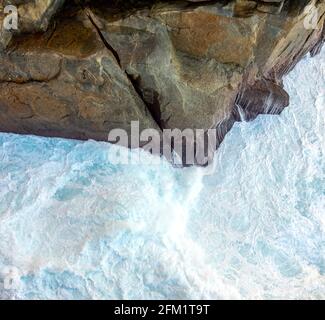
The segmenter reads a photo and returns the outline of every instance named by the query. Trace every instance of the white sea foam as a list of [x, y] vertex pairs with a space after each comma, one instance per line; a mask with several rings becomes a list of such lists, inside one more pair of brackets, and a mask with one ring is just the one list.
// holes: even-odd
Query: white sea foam
[[[255, 121], [235, 124], [215, 156], [215, 172], [208, 176], [203, 168], [174, 169], [166, 162], [159, 166], [118, 166], [110, 163], [108, 155], [116, 146], [91, 141], [81, 142], [4, 134], [0, 134], [0, 280], [0, 298], [109, 298], [145, 299], [150, 298], [209, 298], [325, 298], [325, 50], [321, 55], [301, 62], [284, 83], [291, 96], [291, 106], [280, 116], [259, 116]], [[18, 277], [11, 288], [3, 288], [10, 274]], [[141, 157], [151, 157], [143, 151], [131, 151], [141, 153]]]

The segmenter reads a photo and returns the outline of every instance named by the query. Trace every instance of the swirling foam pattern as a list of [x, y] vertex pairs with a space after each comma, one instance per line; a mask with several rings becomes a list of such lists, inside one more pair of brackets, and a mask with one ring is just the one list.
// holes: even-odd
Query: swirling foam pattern
[[[285, 85], [291, 96], [291, 106], [280, 116], [260, 116], [253, 122], [236, 124], [216, 153], [214, 172], [208, 176], [203, 168], [174, 169], [165, 161], [160, 166], [137, 165], [123, 166], [110, 163], [108, 155], [118, 147], [92, 141], [82, 142], [5, 134], [0, 134], [0, 297], [22, 299], [139, 299], [262, 298], [325, 298], [325, 81], [325, 51], [314, 59], [307, 58], [286, 78]], [[140, 152], [140, 157], [144, 159], [152, 157], [142, 151], [131, 151], [121, 148], [121, 152]]]

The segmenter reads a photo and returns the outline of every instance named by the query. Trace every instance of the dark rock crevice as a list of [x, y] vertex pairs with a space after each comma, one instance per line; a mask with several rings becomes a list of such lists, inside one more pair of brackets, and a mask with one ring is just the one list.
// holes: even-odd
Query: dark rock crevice
[[143, 102], [147, 109], [149, 114], [154, 120], [160, 129], [163, 130], [163, 127], [161, 121], [159, 103], [156, 97], [157, 92], [152, 92], [152, 100], [150, 103], [146, 98], [144, 92], [141, 87], [141, 80], [140, 76], [135, 77], [124, 70], [121, 64], [121, 60], [117, 51], [113, 47], [106, 39], [99, 27], [96, 23], [89, 8], [81, 6], [83, 10], [96, 30], [101, 40], [107, 49], [112, 53], [121, 69], [126, 75], [133, 87], [135, 91]]
[[[244, 120], [247, 121], [253, 120], [260, 114], [269, 114], [273, 115], [280, 114], [289, 104], [289, 96], [285, 90], [280, 86], [269, 80], [263, 79], [256, 82], [251, 86], [245, 86], [237, 96], [235, 104], [236, 110], [238, 109], [244, 113]], [[242, 116], [239, 111], [236, 113], [236, 121], [243, 121]]]
[[157, 92], [153, 90], [149, 90], [149, 91], [144, 89], [141, 83], [141, 78], [139, 75], [137, 76], [130, 74], [126, 71], [125, 71], [127, 75], [135, 90], [141, 98], [145, 105], [150, 115], [162, 131], [165, 127], [163, 121], [162, 123], [160, 105]]
[[114, 48], [108, 43], [106, 39], [102, 33], [100, 29], [95, 22], [93, 18], [91, 13], [88, 8], [86, 8], [82, 7], [85, 13], [96, 30], [101, 40], [107, 49], [112, 53], [116, 60], [116, 61], [121, 68], [121, 63], [120, 58], [118, 54]]

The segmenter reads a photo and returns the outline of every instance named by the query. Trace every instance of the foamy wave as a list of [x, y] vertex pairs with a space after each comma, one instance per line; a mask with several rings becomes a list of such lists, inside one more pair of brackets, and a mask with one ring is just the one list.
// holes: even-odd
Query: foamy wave
[[[72, 299], [83, 298], [116, 299], [149, 299], [306, 298], [325, 298], [325, 116], [325, 94], [323, 86], [325, 78], [325, 51], [320, 56], [302, 61], [286, 80], [286, 87], [291, 96], [291, 106], [280, 116], [260, 116], [253, 122], [236, 124], [216, 154], [214, 174], [207, 175], [203, 168], [174, 169], [166, 162], [158, 166], [118, 166], [110, 163], [108, 155], [115, 146], [92, 141], [82, 142], [5, 134], [0, 134], [0, 275], [0, 297], [5, 298], [47, 298]], [[12, 288], [4, 288], [8, 275], [14, 267], [18, 279]], [[140, 152], [142, 157], [151, 157], [146, 152], [124, 150], [124, 152]]]

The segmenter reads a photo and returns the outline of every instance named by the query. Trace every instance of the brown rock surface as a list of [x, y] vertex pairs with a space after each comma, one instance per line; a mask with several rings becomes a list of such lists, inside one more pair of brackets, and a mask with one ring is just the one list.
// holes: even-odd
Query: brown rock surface
[[[74, 138], [106, 140], [109, 130], [116, 128], [130, 129], [130, 121], [139, 119], [141, 128], [180, 128], [218, 129], [218, 145], [236, 120], [253, 118], [262, 113], [279, 113], [289, 104], [289, 98], [282, 86], [282, 79], [309, 50], [314, 54], [318, 52], [325, 39], [325, 1], [247, 1], [243, 0], [231, 1], [87, 1], [35, 0], [31, 1], [2, 1], [2, 7], [9, 3], [17, 4], [20, 16], [19, 30], [12, 32], [0, 30], [1, 57], [0, 76], [0, 130], [5, 131]], [[312, 18], [314, 23], [311, 28], [307, 22]]]
[[2, 64], [0, 70], [0, 110], [0, 126], [2, 130], [24, 133], [85, 139], [107, 140], [108, 130], [115, 128], [129, 129], [130, 120], [139, 120], [142, 128], [150, 127], [160, 129], [152, 119], [143, 102], [134, 89], [128, 78], [118, 65], [114, 56], [108, 51], [91, 23], [82, 10], [72, 11], [67, 11], [57, 20], [55, 25], [45, 33], [18, 35], [15, 39], [1, 55]]

